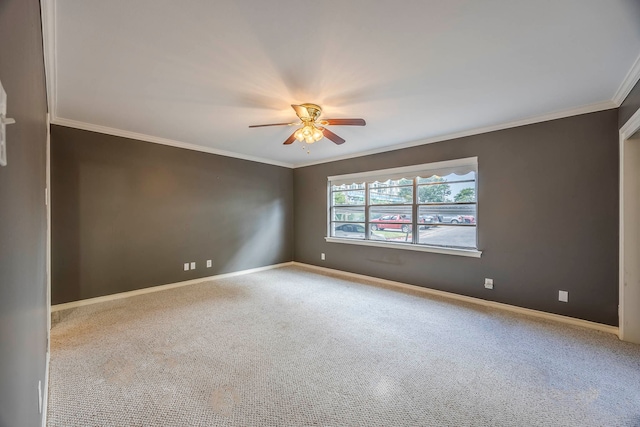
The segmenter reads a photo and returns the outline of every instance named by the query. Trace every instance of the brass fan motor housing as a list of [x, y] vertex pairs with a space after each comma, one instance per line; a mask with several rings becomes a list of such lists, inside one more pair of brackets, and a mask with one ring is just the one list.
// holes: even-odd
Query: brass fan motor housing
[[307, 122], [314, 122], [321, 116], [322, 112], [322, 111], [321, 107], [315, 104], [308, 103], [304, 103], [299, 105], [304, 108], [305, 108], [308, 114], [308, 117], [299, 117], [302, 121]]

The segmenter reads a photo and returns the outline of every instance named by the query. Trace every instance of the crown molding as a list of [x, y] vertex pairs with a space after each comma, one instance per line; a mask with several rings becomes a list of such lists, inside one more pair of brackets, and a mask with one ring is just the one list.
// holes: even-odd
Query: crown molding
[[640, 129], [640, 109], [638, 109], [626, 123], [619, 129], [619, 133], [621, 142], [626, 139], [632, 136], [636, 132]]
[[63, 126], [115, 136], [164, 145], [212, 154], [278, 166], [289, 168], [293, 168], [292, 164], [277, 161], [269, 159], [246, 155], [236, 153], [179, 141], [134, 132], [72, 120], [60, 118], [53, 118], [51, 124]]
[[549, 121], [584, 114], [618, 108], [614, 101], [605, 101], [579, 107], [528, 118], [491, 126], [472, 129], [460, 132], [448, 134], [370, 150], [309, 162], [294, 164], [232, 152], [154, 136], [62, 118], [53, 117], [51, 124], [59, 125], [89, 131], [175, 147], [236, 158], [284, 167], [292, 169], [354, 158], [439, 142], [492, 132], [512, 128]]
[[175, 147], [236, 158], [284, 167], [292, 169], [354, 158], [439, 142], [492, 132], [517, 127], [606, 110], [619, 107], [611, 100], [587, 105], [496, 125], [471, 129], [465, 131], [438, 136], [360, 152], [309, 162], [293, 164], [274, 160], [231, 152], [179, 141], [108, 127], [68, 119], [53, 117], [51, 124], [59, 125], [89, 131]]
[[620, 85], [613, 98], [613, 102], [617, 105], [615, 106], [618, 107], [622, 104], [631, 91], [640, 79], [640, 54], [629, 71]]
[[57, 79], [56, 72], [57, 68], [56, 29], [56, 0], [41, 0], [41, 12], [43, 47], [47, 96], [47, 102], [51, 124], [58, 125], [105, 134], [133, 139], [201, 152], [246, 160], [289, 168], [293, 168], [292, 164], [259, 157], [241, 154], [159, 137], [108, 127], [57, 117]]
[[477, 128], [455, 133], [447, 134], [415, 141], [388, 146], [366, 151], [309, 162], [294, 164], [293, 167], [297, 168], [332, 162], [402, 149], [471, 136], [512, 128], [549, 121], [578, 115], [585, 114], [617, 108], [617, 105], [611, 100], [587, 105], [575, 108], [568, 109], [501, 124]]
[[527, 118], [520, 120], [484, 127], [475, 128], [459, 132], [379, 148], [315, 161], [296, 163], [289, 163], [226, 151], [184, 142], [143, 134], [57, 117], [57, 82], [56, 71], [57, 67], [56, 32], [56, 0], [41, 0], [41, 8], [43, 43], [48, 106], [52, 124], [134, 139], [186, 149], [290, 168], [297, 168], [343, 160], [439, 142], [506, 129], [610, 109], [619, 107], [640, 79], [640, 55], [635, 61], [628, 73], [611, 100]]

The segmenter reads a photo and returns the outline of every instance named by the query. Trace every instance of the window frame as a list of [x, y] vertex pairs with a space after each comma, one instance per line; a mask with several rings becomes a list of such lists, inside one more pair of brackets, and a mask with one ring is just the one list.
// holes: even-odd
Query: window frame
[[[478, 164], [477, 157], [465, 158], [403, 167], [332, 176], [327, 177], [326, 234], [325, 241], [333, 243], [338, 243], [398, 249], [481, 258], [482, 251], [478, 247], [478, 203]], [[419, 184], [417, 177], [426, 173], [444, 176], [462, 170], [475, 171], [475, 202], [442, 203], [442, 205], [476, 205], [475, 238], [475, 248], [460, 248], [423, 244], [419, 243], [419, 233], [412, 232], [411, 242], [392, 242], [381, 240], [370, 240], [371, 229], [370, 216], [371, 207], [401, 206], [397, 203], [389, 204], [370, 204], [370, 184], [376, 181], [381, 182], [391, 179], [412, 178], [412, 203], [401, 205], [411, 207], [411, 230], [419, 230], [418, 216], [421, 206], [439, 205], [433, 203], [419, 202], [418, 188], [423, 184]], [[347, 183], [364, 183], [364, 206], [353, 205], [359, 207], [364, 207], [364, 222], [357, 221], [365, 226], [365, 235], [363, 239], [331, 236], [331, 229], [332, 223], [347, 223], [351, 221], [332, 221], [333, 196], [332, 187], [336, 182]], [[463, 225], [439, 224], [444, 226], [461, 227], [468, 227]]]

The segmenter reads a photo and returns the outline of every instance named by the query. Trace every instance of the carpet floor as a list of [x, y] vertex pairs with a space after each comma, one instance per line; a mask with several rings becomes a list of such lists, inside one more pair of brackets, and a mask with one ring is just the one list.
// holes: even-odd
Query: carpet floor
[[640, 346], [619, 341], [614, 335], [408, 291], [317, 272], [293, 266], [63, 311], [52, 329], [48, 426], [539, 426], [640, 426]]

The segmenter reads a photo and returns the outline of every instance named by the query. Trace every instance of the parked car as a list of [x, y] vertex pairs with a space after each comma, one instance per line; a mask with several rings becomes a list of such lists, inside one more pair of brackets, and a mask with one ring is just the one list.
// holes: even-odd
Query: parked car
[[466, 223], [475, 224], [476, 220], [474, 216], [470, 215], [462, 215], [463, 222]]
[[[339, 237], [356, 238], [365, 239], [365, 226], [358, 224], [342, 224], [335, 227], [334, 232], [334, 237]], [[370, 238], [378, 240], [386, 240], [385, 236], [378, 233], [371, 233]]]
[[445, 223], [449, 223], [454, 224], [463, 223], [464, 219], [462, 215], [437, 215], [438, 222]]
[[429, 215], [427, 216], [420, 216], [419, 223], [421, 224], [420, 227], [422, 229], [426, 229], [430, 228], [435, 225], [439, 222], [437, 216]]
[[470, 215], [436, 215], [435, 218], [437, 222], [446, 223], [457, 224], [461, 224], [465, 223], [470, 224], [475, 224], [476, 221], [474, 216]]
[[401, 215], [386, 215], [376, 219], [370, 220], [371, 226], [371, 230], [374, 231], [387, 229], [392, 230], [400, 230], [405, 233], [409, 232], [411, 229], [411, 221], [407, 215]]

